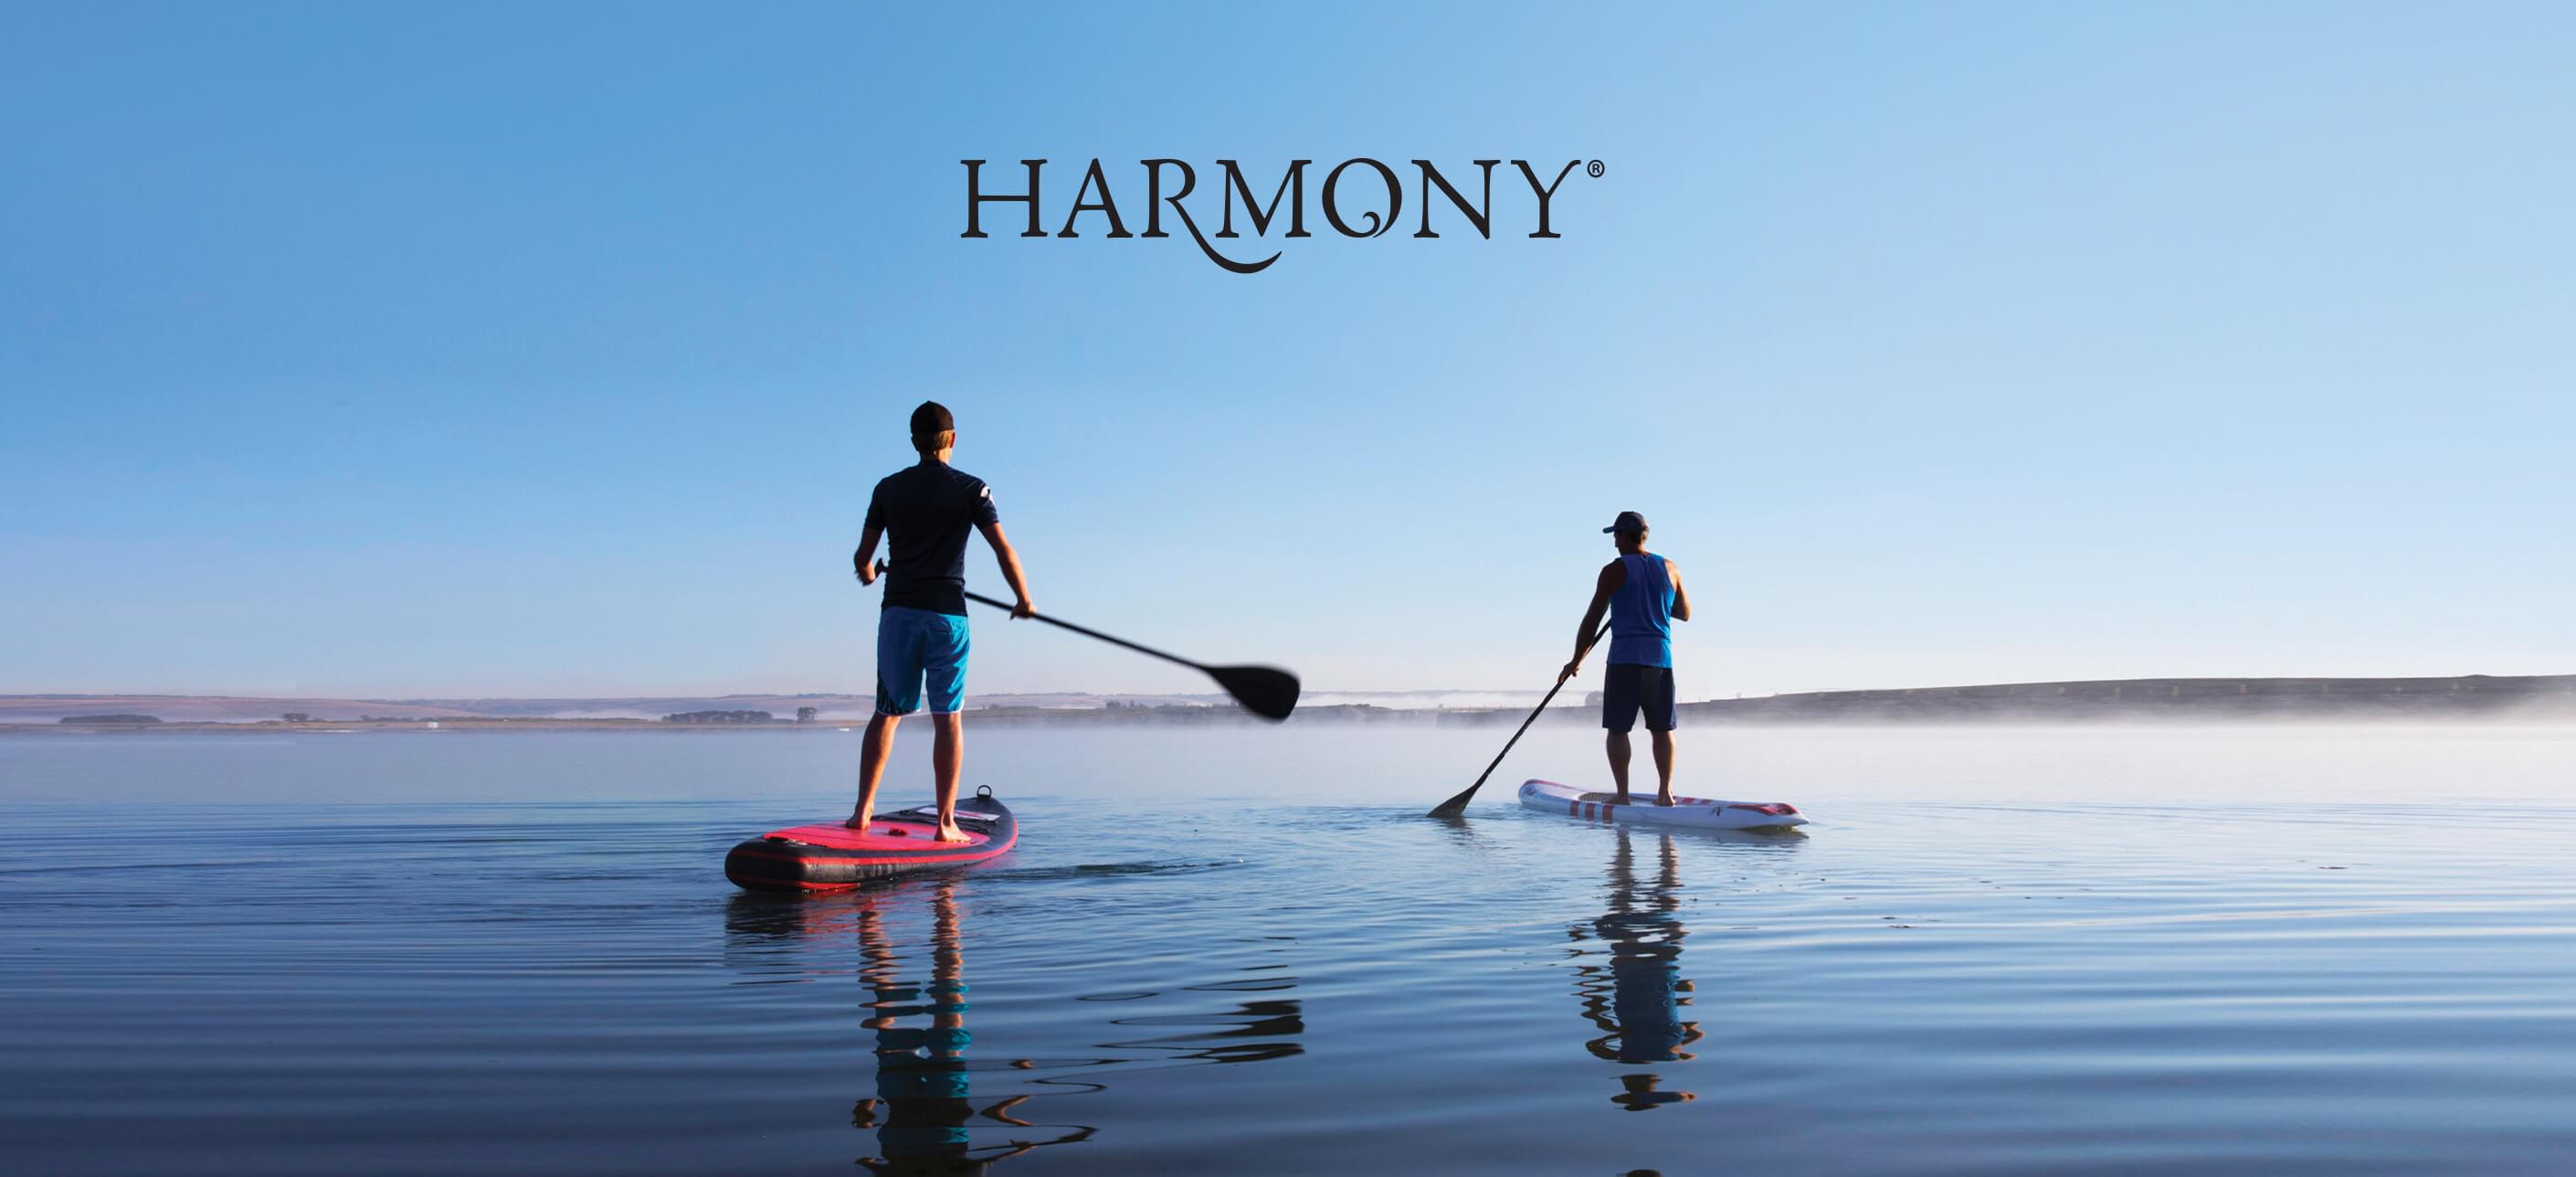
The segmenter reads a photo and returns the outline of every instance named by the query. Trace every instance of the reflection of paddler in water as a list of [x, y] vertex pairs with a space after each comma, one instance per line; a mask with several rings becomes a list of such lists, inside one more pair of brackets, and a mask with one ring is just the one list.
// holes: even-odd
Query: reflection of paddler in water
[[[1577, 990], [1586, 1016], [1605, 1033], [1585, 1044], [1599, 1058], [1624, 1064], [1676, 1062], [1695, 1057], [1680, 1048], [1703, 1037], [1695, 1021], [1682, 1020], [1693, 984], [1681, 977], [1678, 964], [1686, 929], [1677, 916], [1679, 879], [1677, 849], [1670, 833], [1654, 835], [1660, 861], [1653, 880], [1641, 883], [1635, 870], [1634, 833], [1620, 826], [1609, 871], [1608, 911], [1590, 924], [1588, 935], [1607, 945], [1607, 962], [1577, 964]], [[1688, 1091], [1658, 1091], [1659, 1076], [1650, 1070], [1621, 1076], [1623, 1091], [1612, 1101], [1633, 1112], [1697, 1098]], [[1568, 932], [1578, 942], [1588, 937], [1586, 929], [1579, 925]]]
[[[1121, 1038], [1077, 1057], [971, 1059], [963, 947], [967, 882], [929, 877], [804, 900], [749, 892], [734, 896], [726, 911], [727, 957], [755, 983], [826, 981], [841, 971], [805, 949], [819, 944], [829, 962], [843, 961], [853, 930], [858, 947], [857, 974], [874, 1063], [870, 1092], [851, 1107], [850, 1124], [873, 1134], [876, 1155], [858, 1161], [874, 1173], [978, 1174], [993, 1162], [1049, 1145], [1089, 1140], [1099, 1128], [1049, 1119], [1034, 1109], [1061, 1107], [1059, 1097], [1105, 1091], [1116, 1074], [1131, 1070], [1269, 1061], [1301, 1054], [1302, 1003], [1287, 994], [1298, 984], [1282, 963], [1247, 967], [1235, 978], [1168, 991], [1102, 993], [1076, 1000], [1149, 1003], [1106, 1008], [1134, 1013], [1107, 1019]], [[1177, 1010], [1159, 998], [1225, 994], [1221, 1011], [1193, 1002]], [[926, 913], [929, 922], [927, 985], [919, 944], [908, 942]], [[971, 1089], [978, 1073], [987, 1080], [980, 1098]]]
[[[1081, 1127], [1060, 1140], [1018, 1141], [975, 1148], [967, 1124], [975, 1114], [966, 1049], [973, 1040], [963, 1021], [968, 1008], [954, 881], [940, 880], [932, 888], [931, 982], [927, 987], [902, 981], [902, 965], [876, 892], [855, 896], [862, 961], [859, 978], [869, 991], [867, 1027], [874, 1032], [876, 1095], [859, 1100], [851, 1113], [854, 1127], [875, 1128], [882, 1157], [861, 1160], [868, 1169], [880, 1173], [945, 1174], [981, 1172], [990, 1162], [1040, 1146], [1088, 1137], [1093, 1129]], [[1010, 1113], [1027, 1096], [1015, 1096], [996, 1103], [981, 1114], [1001, 1125], [1032, 1126]]]

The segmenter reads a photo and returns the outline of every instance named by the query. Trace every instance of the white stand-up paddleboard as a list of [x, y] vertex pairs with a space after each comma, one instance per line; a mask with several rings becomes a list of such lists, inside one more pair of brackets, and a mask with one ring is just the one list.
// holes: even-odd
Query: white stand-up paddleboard
[[1579, 818], [1626, 823], [1645, 823], [1709, 829], [1744, 830], [1784, 829], [1805, 824], [1809, 821], [1790, 804], [1726, 801], [1676, 796], [1674, 806], [1655, 806], [1651, 789], [1635, 793], [1628, 804], [1617, 803], [1615, 792], [1593, 791], [1546, 780], [1530, 779], [1518, 789], [1523, 806]]

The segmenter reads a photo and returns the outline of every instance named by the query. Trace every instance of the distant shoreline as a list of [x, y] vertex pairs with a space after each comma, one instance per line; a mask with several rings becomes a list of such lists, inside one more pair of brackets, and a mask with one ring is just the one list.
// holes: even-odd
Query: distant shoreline
[[[2576, 723], [2576, 676], [2469, 676], [2434, 678], [2195, 678], [2100, 680], [1802, 693], [1685, 703], [1679, 709], [1687, 724], [1796, 724], [1932, 725], [2014, 723], [2182, 722], [2187, 723], [2449, 721], [2528, 723]], [[835, 731], [864, 725], [866, 712], [721, 722], [551, 715], [460, 714], [459, 701], [388, 701], [267, 700], [241, 697], [0, 695], [0, 734], [323, 733], [374, 731]], [[1130, 698], [1047, 696], [1088, 701], [1088, 705], [969, 705], [970, 723], [1007, 726], [1199, 726], [1262, 722], [1231, 707], [1194, 696]], [[1524, 707], [1389, 707], [1364, 703], [1301, 707], [1289, 723], [1439, 726], [1516, 723], [1528, 713]], [[175, 712], [217, 701], [235, 711], [271, 706], [297, 719], [164, 719], [153, 713], [155, 703]], [[582, 700], [470, 700], [492, 710], [538, 708]], [[865, 696], [723, 696], [725, 702], [778, 699], [868, 703]], [[1591, 707], [1552, 707], [1545, 723], [1592, 722]], [[325, 706], [386, 709], [398, 714], [303, 718]], [[99, 722], [67, 722], [48, 711], [95, 715]], [[731, 714], [756, 717], [762, 710], [736, 708]]]

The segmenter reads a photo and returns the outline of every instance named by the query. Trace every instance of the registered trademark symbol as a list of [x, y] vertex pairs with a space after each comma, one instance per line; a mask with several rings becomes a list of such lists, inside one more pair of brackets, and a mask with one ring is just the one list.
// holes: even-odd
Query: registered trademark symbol
[[1587, 174], [1593, 178], [1601, 178], [1607, 169], [1601, 160], [1595, 159], [1588, 162], [1586, 166]]

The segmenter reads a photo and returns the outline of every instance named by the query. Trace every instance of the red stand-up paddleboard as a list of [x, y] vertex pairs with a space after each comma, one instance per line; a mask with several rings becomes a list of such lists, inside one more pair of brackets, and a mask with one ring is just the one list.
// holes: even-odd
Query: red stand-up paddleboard
[[747, 890], [808, 891], [848, 889], [875, 879], [916, 871], [956, 868], [987, 861], [1008, 852], [1016, 843], [1016, 822], [1010, 810], [984, 788], [974, 798], [959, 802], [954, 818], [970, 839], [964, 843], [935, 842], [936, 808], [930, 805], [877, 817], [863, 836], [837, 821], [781, 829], [737, 845], [727, 856], [727, 878]]

